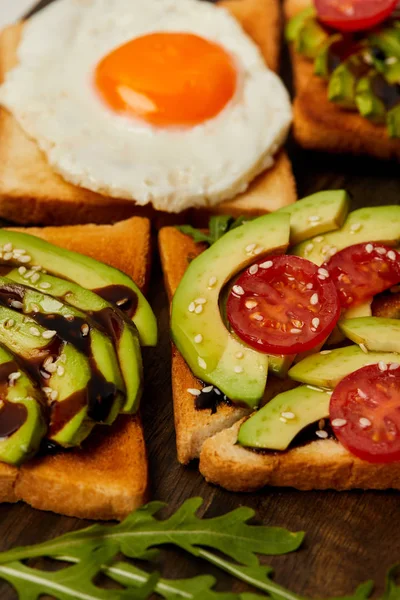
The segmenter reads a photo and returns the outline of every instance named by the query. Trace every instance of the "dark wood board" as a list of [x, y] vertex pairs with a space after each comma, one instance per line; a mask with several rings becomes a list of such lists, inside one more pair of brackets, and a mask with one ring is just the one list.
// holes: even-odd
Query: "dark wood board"
[[[153, 498], [167, 501], [172, 509], [177, 508], [184, 499], [194, 496], [201, 496], [205, 499], [204, 514], [211, 517], [243, 504], [255, 508], [260, 522], [307, 531], [306, 541], [301, 551], [288, 556], [272, 558], [267, 562], [275, 567], [277, 580], [297, 593], [324, 598], [350, 593], [361, 582], [371, 578], [377, 581], [377, 592], [382, 591], [386, 568], [400, 559], [400, 498], [397, 492], [302, 492], [286, 489], [268, 489], [248, 495], [228, 493], [205, 483], [194, 464], [188, 468], [177, 464], [172, 409], [170, 371], [170, 352], [168, 332], [168, 308], [159, 262], [156, 253], [149, 297], [158, 318], [161, 332], [159, 347], [145, 351], [146, 385], [143, 403], [143, 415], [149, 454]], [[293, 165], [300, 197], [321, 189], [345, 187], [353, 194], [353, 208], [379, 204], [400, 204], [400, 182], [398, 164], [304, 152], [290, 140], [288, 146]], [[0, 550], [42, 541], [86, 525], [84, 521], [33, 510], [24, 504], [0, 505]], [[171, 551], [165, 558], [163, 572], [169, 577], [191, 576], [197, 573], [215, 573], [208, 565], [199, 561], [187, 561]], [[16, 594], [5, 584], [0, 584], [0, 600], [13, 600]], [[220, 576], [221, 588], [239, 590], [228, 577]], [[290, 67], [284, 51], [283, 76], [290, 87]], [[44, 6], [48, 0], [38, 5]]]

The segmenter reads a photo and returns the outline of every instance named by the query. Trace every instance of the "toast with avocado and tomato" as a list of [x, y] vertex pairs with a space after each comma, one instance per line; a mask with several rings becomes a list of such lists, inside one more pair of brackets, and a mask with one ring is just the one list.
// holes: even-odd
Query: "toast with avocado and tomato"
[[150, 222], [146, 219], [135, 217], [112, 226], [91, 225], [36, 229], [0, 229], [0, 470], [0, 502], [16, 502], [22, 500], [36, 508], [88, 519], [121, 519], [146, 500], [148, 483], [146, 451], [139, 412], [143, 381], [141, 345], [156, 345], [157, 329], [154, 315], [143, 293], [149, 280], [150, 262]]
[[171, 332], [173, 344], [172, 375], [178, 458], [182, 464], [199, 457], [200, 470], [207, 480], [233, 491], [251, 491], [267, 485], [288, 486], [300, 489], [400, 488], [400, 347], [397, 339], [400, 328], [400, 251], [400, 206], [380, 206], [349, 211], [349, 197], [343, 189], [316, 193], [285, 209], [251, 220], [211, 219], [209, 231], [186, 227], [162, 229], [158, 237], [166, 286], [171, 302]]
[[400, 158], [400, 17], [395, 0], [339, 1], [335, 3], [324, 0], [285, 0], [286, 28], [286, 39], [290, 46], [296, 93], [294, 103], [294, 135], [299, 144], [306, 148], [332, 152], [364, 154], [383, 159]]

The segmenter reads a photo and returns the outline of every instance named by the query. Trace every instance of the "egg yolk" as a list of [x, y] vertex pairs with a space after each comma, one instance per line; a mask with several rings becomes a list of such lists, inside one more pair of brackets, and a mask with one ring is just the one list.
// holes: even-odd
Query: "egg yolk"
[[221, 46], [191, 33], [157, 32], [136, 38], [119, 47], [103, 58], [96, 68], [95, 75], [95, 86], [105, 102], [113, 111], [135, 117], [157, 126], [194, 126], [216, 116], [226, 105], [235, 93], [237, 81], [237, 74], [233, 59]]

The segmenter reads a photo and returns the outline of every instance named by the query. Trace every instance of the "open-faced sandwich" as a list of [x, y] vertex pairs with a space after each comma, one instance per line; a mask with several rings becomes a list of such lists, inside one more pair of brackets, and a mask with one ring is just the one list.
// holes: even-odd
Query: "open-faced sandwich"
[[227, 221], [214, 216], [208, 230], [165, 228], [160, 231], [160, 249], [167, 289], [172, 302], [171, 329], [173, 344], [173, 388], [178, 457], [183, 464], [200, 457], [200, 469], [205, 478], [230, 490], [251, 491], [267, 484], [291, 486], [301, 489], [400, 488], [400, 251], [400, 206], [380, 206], [348, 212], [350, 202], [346, 192], [340, 190], [317, 193], [285, 209], [251, 220]]
[[329, 151], [371, 155], [381, 158], [400, 158], [400, 14], [395, 0], [285, 0], [285, 9], [287, 18], [286, 37], [291, 47], [296, 93], [294, 105], [294, 133], [298, 142], [305, 147]]
[[138, 411], [143, 382], [141, 345], [156, 345], [157, 329], [154, 315], [141, 290], [149, 280], [150, 224], [148, 220], [136, 217], [113, 226], [79, 226], [25, 230], [0, 230], [0, 489], [0, 502], [13, 502], [23, 500], [37, 508], [80, 517], [102, 519], [121, 518], [145, 501], [147, 492], [147, 466], [143, 435]]
[[193, 208], [232, 214], [263, 214], [295, 201], [295, 187], [288, 158], [280, 151], [292, 119], [289, 97], [276, 72], [279, 52], [280, 24], [278, 0], [230, 0], [214, 4], [197, 0], [80, 0], [59, 0], [26, 21], [6, 29], [0, 36], [0, 142], [0, 216], [19, 223], [58, 224], [92, 222], [113, 222], [150, 208], [175, 214]]

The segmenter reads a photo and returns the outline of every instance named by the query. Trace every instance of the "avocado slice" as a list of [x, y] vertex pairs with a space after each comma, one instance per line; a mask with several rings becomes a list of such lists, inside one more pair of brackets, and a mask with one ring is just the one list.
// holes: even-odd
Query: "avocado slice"
[[374, 123], [381, 124], [386, 122], [386, 108], [384, 102], [375, 94], [374, 85], [376, 79], [382, 77], [374, 71], [361, 78], [358, 83], [357, 82], [355, 100], [360, 115]]
[[314, 65], [314, 73], [318, 76], [328, 80], [333, 72], [339, 65], [342, 61], [343, 52], [347, 49], [342, 34], [334, 34], [329, 37], [323, 45], [315, 58]]
[[278, 212], [290, 215], [290, 244], [293, 245], [309, 239], [313, 235], [320, 235], [341, 228], [345, 221], [349, 210], [350, 202], [350, 198], [348, 194], [345, 190], [328, 190], [315, 193], [277, 211]]
[[7, 351], [4, 347], [0, 346], [0, 462], [17, 466], [35, 454], [38, 450], [41, 442], [47, 431], [47, 408], [44, 398], [38, 388], [27, 374], [23, 371], [13, 355]]
[[315, 18], [317, 13], [314, 6], [310, 6], [305, 9], [299, 12], [292, 18], [288, 22], [285, 29], [285, 37], [288, 42], [295, 42], [297, 38], [305, 23]]
[[362, 317], [345, 320], [339, 323], [340, 329], [346, 337], [358, 344], [363, 344], [369, 351], [386, 352], [393, 352], [400, 353], [400, 320], [371, 316], [369, 317]]
[[309, 425], [329, 416], [330, 393], [325, 390], [312, 389], [305, 385], [279, 394], [242, 424], [238, 436], [238, 443], [243, 446], [282, 451], [286, 450], [297, 434]]
[[354, 54], [341, 63], [333, 72], [329, 80], [328, 87], [328, 100], [346, 109], [353, 110], [356, 106], [355, 98], [356, 92], [356, 86], [359, 79], [368, 71], [368, 67], [364, 61], [362, 55], [358, 54]]
[[305, 19], [302, 26], [298, 29], [296, 37], [294, 41], [294, 45], [296, 52], [308, 58], [312, 59], [317, 56], [329, 38], [329, 35], [316, 19], [312, 18], [313, 19]]
[[295, 354], [289, 355], [274, 355], [268, 354], [268, 368], [269, 372], [282, 379], [286, 378], [289, 369], [293, 363], [296, 356]]
[[[43, 391], [47, 394], [50, 407], [50, 425], [48, 438], [62, 446], [72, 446], [77, 445], [86, 438], [96, 423], [88, 417], [89, 408], [88, 387], [92, 376], [89, 360], [72, 345], [63, 341], [56, 335], [49, 338], [49, 330], [16, 310], [2, 306], [1, 310], [0, 333], [0, 342], [20, 358], [25, 370], [29, 372], [33, 378], [40, 381]], [[53, 365], [56, 370], [51, 374], [47, 371], [47, 361]]]
[[[359, 317], [368, 317], [372, 315], [372, 301], [368, 301], [366, 302], [349, 308], [343, 313], [339, 322], [340, 323], [343, 320], [351, 319]], [[329, 346], [335, 345], [341, 343], [346, 337], [339, 327], [339, 324], [334, 327], [334, 329], [326, 342], [326, 345]]]
[[398, 104], [393, 108], [387, 112], [387, 118], [386, 120], [389, 137], [394, 138], [400, 138], [400, 96], [399, 94]]
[[173, 341], [195, 375], [204, 381], [216, 386], [233, 401], [237, 401], [255, 407], [262, 398], [266, 383], [268, 367], [268, 357], [247, 347], [232, 335], [224, 325], [219, 308], [219, 295], [225, 284], [244, 268], [273, 251], [285, 251], [289, 242], [290, 228], [290, 216], [285, 214], [272, 213], [248, 222], [230, 231], [192, 261], [188, 267], [173, 298], [171, 317], [171, 333]]
[[87, 256], [58, 247], [37, 237], [24, 233], [4, 229], [0, 229], [0, 243], [1, 261], [9, 264], [20, 265], [27, 267], [38, 266], [50, 273], [75, 282], [83, 287], [93, 291], [105, 299], [115, 304], [133, 320], [138, 330], [142, 345], [154, 346], [157, 342], [157, 326], [155, 316], [150, 306], [142, 293], [130, 277], [115, 268], [95, 260]]
[[137, 330], [133, 322], [120, 310], [93, 292], [82, 287], [75, 283], [46, 274], [42, 272], [37, 277], [37, 272], [23, 266], [7, 272], [7, 278], [12, 280], [19, 284], [31, 287], [41, 292], [45, 290], [54, 297], [90, 315], [94, 322], [105, 329], [112, 338], [125, 384], [126, 390], [126, 399], [121, 412], [132, 414], [138, 410], [143, 387], [143, 369], [140, 345]]
[[325, 351], [309, 356], [290, 369], [288, 374], [293, 380], [310, 385], [322, 387], [333, 388], [345, 377], [351, 373], [369, 364], [375, 364], [381, 362], [385, 364], [394, 363], [400, 363], [400, 354], [387, 352], [363, 352], [360, 347], [356, 345], [350, 346], [329, 351]]
[[293, 247], [291, 253], [305, 258], [319, 265], [329, 259], [332, 254], [351, 245], [378, 241], [394, 247], [400, 244], [400, 205], [394, 205], [362, 208], [354, 211], [349, 214], [342, 228], [322, 236], [314, 237]]

